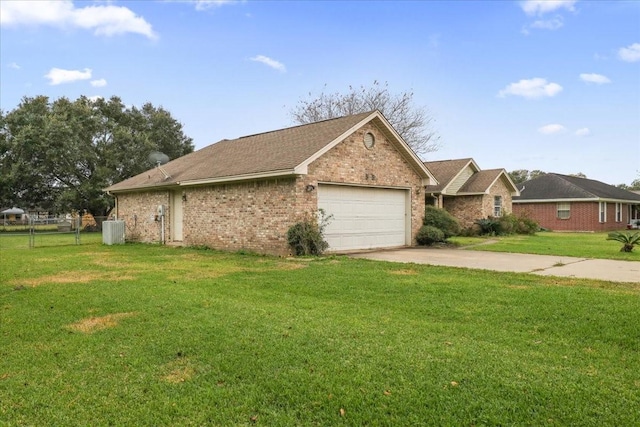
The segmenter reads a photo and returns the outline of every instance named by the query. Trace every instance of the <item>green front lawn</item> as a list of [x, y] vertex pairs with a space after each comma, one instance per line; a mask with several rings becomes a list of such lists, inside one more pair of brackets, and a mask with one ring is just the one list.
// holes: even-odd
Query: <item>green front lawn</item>
[[[531, 236], [519, 235], [492, 237], [455, 237], [450, 239], [453, 243], [463, 247], [468, 246], [467, 249], [486, 251], [524, 253], [604, 259], [635, 261], [640, 261], [640, 246], [636, 246], [633, 252], [629, 253], [620, 252], [622, 244], [615, 241], [607, 240], [608, 233], [571, 233], [549, 232], [540, 232]], [[631, 234], [639, 230], [630, 230]]]
[[147, 245], [105, 246], [83, 240], [83, 244], [22, 249], [0, 246], [0, 425], [262, 425], [267, 426], [326, 425], [640, 425], [640, 285], [356, 260], [344, 257], [292, 260]]

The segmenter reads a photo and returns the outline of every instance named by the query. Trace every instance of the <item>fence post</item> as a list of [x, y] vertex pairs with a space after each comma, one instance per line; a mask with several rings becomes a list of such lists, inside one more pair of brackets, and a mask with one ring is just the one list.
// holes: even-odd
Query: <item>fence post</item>
[[34, 222], [33, 218], [29, 217], [29, 247], [30, 249], [34, 247], [35, 245], [35, 230]]

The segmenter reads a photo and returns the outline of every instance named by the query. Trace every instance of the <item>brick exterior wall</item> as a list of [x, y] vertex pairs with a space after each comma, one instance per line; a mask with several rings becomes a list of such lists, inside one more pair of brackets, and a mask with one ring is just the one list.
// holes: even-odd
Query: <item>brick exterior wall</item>
[[502, 180], [498, 180], [493, 184], [489, 190], [489, 194], [464, 196], [444, 196], [443, 201], [443, 208], [458, 219], [461, 227], [466, 228], [472, 227], [475, 220], [486, 218], [494, 215], [494, 196], [502, 196], [502, 215], [512, 213], [512, 198], [511, 193], [506, 185]]
[[550, 230], [559, 231], [577, 231], [604, 232], [624, 229], [629, 221], [628, 204], [622, 204], [622, 222], [616, 222], [615, 213], [615, 203], [607, 203], [607, 208], [606, 223], [599, 223], [599, 202], [570, 202], [570, 215], [568, 219], [561, 219], [557, 218], [557, 202], [550, 202], [546, 203], [516, 203], [513, 205], [514, 213], [518, 215], [524, 215], [536, 221], [542, 227]]
[[[411, 188], [411, 228], [412, 244], [421, 225], [424, 214], [424, 197], [422, 193], [422, 180], [375, 125], [369, 124], [360, 129], [310, 164], [307, 175], [296, 177], [177, 188], [175, 193], [166, 190], [118, 194], [118, 218], [125, 220], [128, 240], [147, 242], [160, 242], [160, 223], [154, 220], [158, 204], [163, 204], [168, 207], [165, 222], [165, 234], [167, 243], [172, 240], [171, 204], [173, 195], [187, 198], [183, 202], [183, 243], [187, 245], [205, 245], [212, 248], [226, 250], [236, 250], [245, 249], [261, 253], [287, 255], [291, 252], [286, 241], [286, 233], [289, 227], [309, 213], [315, 212], [318, 206], [317, 191], [318, 183], [334, 183], [386, 187]], [[365, 132], [374, 133], [376, 143], [372, 149], [367, 149], [362, 142]], [[317, 190], [310, 192], [305, 191], [306, 185], [314, 185]]]
[[[395, 187], [411, 189], [411, 234], [412, 244], [415, 244], [415, 237], [422, 224], [424, 213], [424, 189], [420, 177], [384, 136], [377, 127], [371, 124], [367, 124], [355, 132], [327, 153], [315, 161], [309, 166], [308, 175], [303, 178], [303, 188], [308, 184], [317, 185], [318, 182], [329, 182], [382, 187]], [[367, 149], [363, 143], [364, 133], [371, 132], [374, 136], [376, 141], [373, 149]], [[313, 199], [309, 200], [313, 209], [317, 206], [317, 192], [313, 192]]]
[[[168, 206], [170, 193], [166, 190], [162, 191], [152, 191], [141, 193], [128, 193], [117, 195], [117, 218], [125, 221], [125, 236], [127, 241], [150, 242], [161, 242], [161, 222], [157, 217], [157, 205], [163, 205]], [[165, 238], [169, 235], [168, 215], [165, 219]]]

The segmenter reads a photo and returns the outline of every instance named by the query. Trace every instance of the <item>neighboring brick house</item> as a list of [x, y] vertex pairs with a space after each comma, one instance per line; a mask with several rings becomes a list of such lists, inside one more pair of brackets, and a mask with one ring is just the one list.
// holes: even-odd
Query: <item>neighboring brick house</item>
[[181, 242], [185, 245], [205, 245], [215, 249], [234, 250], [244, 249], [264, 253], [287, 255], [290, 251], [286, 239], [287, 230], [298, 221], [320, 209], [333, 216], [325, 232], [330, 251], [340, 251], [413, 245], [424, 215], [424, 186], [437, 182], [425, 166], [378, 110], [219, 142], [109, 187], [105, 190], [116, 197], [116, 216], [126, 222], [127, 239], [148, 242]]
[[504, 169], [481, 170], [474, 160], [469, 158], [449, 160], [425, 162], [425, 166], [429, 169], [438, 181], [438, 185], [430, 185], [425, 188], [426, 204], [443, 208], [459, 220], [461, 227], [471, 227], [476, 220], [494, 216], [501, 216], [512, 212], [512, 197], [519, 194], [518, 190]]
[[633, 227], [637, 228], [636, 221], [640, 221], [640, 195], [595, 180], [552, 173], [547, 173], [521, 184], [520, 196], [513, 199], [514, 213], [526, 215], [537, 222], [543, 228], [558, 231], [610, 231]]

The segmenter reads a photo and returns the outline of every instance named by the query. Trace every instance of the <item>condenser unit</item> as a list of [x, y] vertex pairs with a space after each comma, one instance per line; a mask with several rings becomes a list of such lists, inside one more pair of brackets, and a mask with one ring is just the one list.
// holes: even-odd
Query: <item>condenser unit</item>
[[113, 220], [111, 221], [105, 221], [102, 223], [103, 239], [103, 244], [109, 245], [120, 244], [125, 244], [125, 221]]

